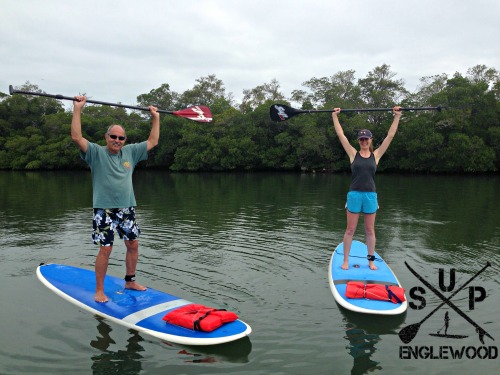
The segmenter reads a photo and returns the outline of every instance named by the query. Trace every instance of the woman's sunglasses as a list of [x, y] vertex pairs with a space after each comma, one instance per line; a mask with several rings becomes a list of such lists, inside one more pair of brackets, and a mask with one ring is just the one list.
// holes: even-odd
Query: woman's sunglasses
[[124, 136], [119, 136], [111, 134], [108, 134], [109, 137], [114, 140], [118, 138], [118, 140], [123, 141], [127, 138]]

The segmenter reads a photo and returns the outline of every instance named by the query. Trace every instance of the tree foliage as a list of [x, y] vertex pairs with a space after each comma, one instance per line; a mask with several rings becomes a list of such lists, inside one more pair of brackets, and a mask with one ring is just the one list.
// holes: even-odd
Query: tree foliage
[[[256, 170], [349, 171], [349, 162], [334, 132], [330, 114], [299, 115], [286, 122], [274, 123], [269, 120], [269, 107], [275, 103], [285, 103], [303, 109], [390, 107], [396, 104], [404, 106], [443, 106], [447, 108], [441, 112], [405, 112], [398, 133], [379, 166], [379, 170], [418, 173], [475, 173], [496, 172], [500, 167], [500, 91], [499, 74], [496, 69], [480, 65], [468, 69], [465, 75], [457, 72], [452, 76], [441, 74], [422, 78], [416, 92], [407, 92], [402, 80], [385, 64], [375, 68], [364, 77], [356, 79], [354, 70], [338, 72], [329, 77], [313, 77], [305, 82], [286, 99], [277, 80], [244, 90], [241, 103], [234, 103], [232, 95], [227, 93], [223, 82], [214, 75], [198, 78], [192, 88], [182, 93], [173, 92], [167, 82], [137, 97], [138, 106], [154, 105], [167, 110], [175, 110], [194, 105], [205, 105], [211, 108], [215, 120], [211, 124], [198, 123], [167, 115], [162, 116], [160, 144], [151, 151], [148, 160], [139, 167], [160, 168], [175, 171], [241, 171]], [[71, 110], [65, 109], [59, 101], [51, 98], [0, 93], [0, 169], [29, 170], [86, 168], [70, 136]], [[126, 129], [129, 143], [146, 140], [150, 130], [150, 120], [147, 113], [106, 106], [88, 105], [83, 110], [82, 127], [84, 136], [91, 141], [104, 144], [104, 134], [109, 125], [119, 123]], [[382, 142], [392, 120], [392, 114], [384, 112], [342, 113], [339, 117], [347, 136], [355, 142], [357, 129], [368, 127], [373, 130], [375, 147]], [[26, 91], [42, 92], [38, 86], [28, 82], [19, 89]]]

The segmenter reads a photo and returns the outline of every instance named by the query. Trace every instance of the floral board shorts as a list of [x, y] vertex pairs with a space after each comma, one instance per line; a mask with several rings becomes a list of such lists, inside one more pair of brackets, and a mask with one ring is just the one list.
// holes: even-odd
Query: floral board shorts
[[113, 246], [114, 236], [115, 229], [118, 233], [120, 238], [124, 240], [136, 240], [140, 235], [140, 229], [136, 221], [134, 207], [130, 207], [128, 208], [104, 209], [98, 208], [94, 208], [93, 213], [93, 228], [92, 237], [94, 244], [102, 246]]

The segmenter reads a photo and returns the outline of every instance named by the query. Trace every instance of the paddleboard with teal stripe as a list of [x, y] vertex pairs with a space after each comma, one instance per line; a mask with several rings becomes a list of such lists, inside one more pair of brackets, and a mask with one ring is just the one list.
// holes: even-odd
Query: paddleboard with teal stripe
[[355, 299], [347, 298], [345, 294], [346, 292], [347, 282], [352, 281], [364, 282], [366, 284], [378, 284], [401, 287], [400, 283], [391, 269], [385, 261], [375, 251], [375, 264], [379, 270], [371, 270], [368, 265], [367, 254], [367, 247], [364, 243], [354, 240], [349, 255], [349, 270], [340, 269], [343, 263], [344, 253], [343, 243], [338, 245], [332, 255], [329, 267], [329, 283], [333, 295], [338, 304], [349, 310], [361, 313], [385, 315], [396, 315], [405, 312], [407, 308], [407, 301], [395, 304], [391, 302], [367, 299], [363, 298]]
[[40, 281], [51, 290], [66, 300], [85, 310], [131, 329], [142, 332], [169, 342], [186, 345], [215, 345], [234, 341], [251, 334], [251, 327], [241, 320], [225, 324], [211, 332], [204, 332], [196, 331], [170, 324], [162, 320], [166, 313], [193, 302], [150, 288], [145, 291], [135, 291], [124, 288], [124, 280], [110, 275], [106, 275], [104, 284], [106, 294], [109, 300], [105, 303], [98, 303], [94, 301], [95, 289], [95, 275], [94, 271], [61, 264], [42, 264], [37, 269], [37, 276]]

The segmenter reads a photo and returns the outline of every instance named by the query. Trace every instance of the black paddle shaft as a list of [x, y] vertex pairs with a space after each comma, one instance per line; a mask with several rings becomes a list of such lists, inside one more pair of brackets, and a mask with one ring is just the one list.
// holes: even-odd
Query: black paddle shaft
[[[12, 85], [9, 85], [9, 91], [10, 95], [17, 94], [21, 94], [39, 96], [52, 98], [60, 100], [64, 100], [77, 101], [74, 97], [70, 97], [57, 94], [49, 94], [36, 92], [32, 92], [19, 90], [14, 89]], [[132, 109], [144, 111], [149, 111], [149, 108], [122, 104], [120, 103], [112, 103], [94, 100], [86, 99], [87, 103], [111, 106]], [[159, 109], [156, 112], [169, 114], [173, 114], [173, 112]]]
[[[305, 113], [330, 113], [335, 111], [332, 109], [326, 110], [305, 110], [293, 108], [287, 105], [281, 104], [275, 104], [270, 107], [270, 117], [272, 121], [285, 121], [292, 117]], [[371, 112], [392, 111], [394, 108], [361, 108], [359, 109], [341, 109], [340, 113], [345, 112]], [[439, 106], [437, 107], [402, 107], [400, 111], [411, 111], [434, 110], [441, 111], [443, 107]]]
[[[340, 113], [345, 112], [376, 112], [389, 111], [393, 111], [393, 108], [361, 108], [359, 109], [342, 109], [341, 108]], [[439, 107], [401, 107], [400, 110], [403, 111], [430, 110], [434, 110], [441, 111], [442, 107], [438, 106]], [[330, 112], [330, 113], [335, 111], [333, 110], [297, 110], [303, 113], [311, 113]]]

